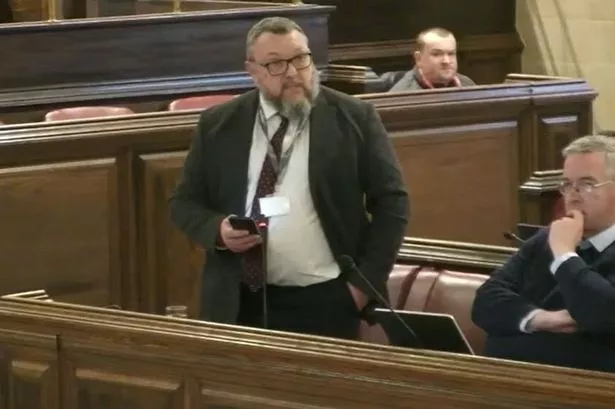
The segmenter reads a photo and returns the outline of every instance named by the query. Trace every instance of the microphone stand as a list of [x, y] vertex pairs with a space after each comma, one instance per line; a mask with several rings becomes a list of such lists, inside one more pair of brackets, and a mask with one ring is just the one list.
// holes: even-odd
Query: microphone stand
[[521, 244], [521, 245], [525, 243], [525, 240], [524, 240], [512, 232], [507, 231], [503, 233], [503, 235], [506, 239], [515, 241], [519, 244]]
[[405, 336], [408, 337], [408, 342], [402, 342], [408, 346], [420, 349], [424, 348], [421, 340], [415, 332], [403, 319], [387, 300], [375, 287], [356, 265], [351, 257], [346, 255], [342, 255], [339, 260], [341, 266], [344, 271], [352, 271], [356, 272], [376, 296], [378, 300], [392, 315], [395, 320], [381, 320], [379, 323], [389, 338], [390, 342], [394, 340], [390, 338], [395, 336], [396, 334], [394, 322], [396, 321], [402, 328]]
[[266, 222], [260, 222], [258, 226], [262, 241], [261, 247], [262, 255], [263, 280], [262, 285], [262, 291], [263, 297], [262, 301], [263, 315], [263, 328], [268, 330], [268, 314], [267, 291], [267, 287], [268, 265], [267, 259], [268, 245], [267, 246], [268, 238], [268, 226]]

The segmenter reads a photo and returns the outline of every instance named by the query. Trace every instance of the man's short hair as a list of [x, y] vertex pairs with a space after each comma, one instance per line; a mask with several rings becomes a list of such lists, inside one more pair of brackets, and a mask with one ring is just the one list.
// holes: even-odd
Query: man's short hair
[[454, 36], [452, 32], [444, 28], [438, 27], [433, 27], [422, 31], [417, 35], [416, 40], [416, 50], [422, 51], [426, 45], [425, 38], [428, 34], [435, 34], [440, 37]]
[[581, 137], [573, 141], [563, 149], [562, 154], [564, 158], [572, 154], [601, 153], [605, 154], [606, 173], [610, 179], [615, 179], [615, 139], [614, 137], [597, 134], [598, 135], [589, 135]]
[[251, 48], [261, 35], [265, 33], [270, 33], [280, 35], [288, 34], [294, 31], [297, 31], [305, 35], [305, 33], [299, 25], [290, 19], [282, 17], [267, 17], [257, 22], [248, 32], [246, 42], [246, 54], [249, 59], [251, 56]]

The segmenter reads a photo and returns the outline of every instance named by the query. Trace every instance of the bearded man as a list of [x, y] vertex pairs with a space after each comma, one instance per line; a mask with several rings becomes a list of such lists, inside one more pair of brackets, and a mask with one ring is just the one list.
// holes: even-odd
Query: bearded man
[[[178, 185], [170, 201], [171, 217], [177, 227], [207, 251], [202, 278], [201, 318], [210, 321], [350, 339], [357, 339], [361, 313], [378, 300], [377, 292], [386, 294], [386, 281], [394, 263], [407, 226], [409, 200], [397, 161], [380, 118], [371, 104], [320, 85], [306, 35], [297, 24], [287, 18], [270, 17], [255, 24], [248, 33], [246, 67], [258, 88], [203, 112]], [[268, 233], [258, 234], [231, 225], [235, 216], [251, 218]]]

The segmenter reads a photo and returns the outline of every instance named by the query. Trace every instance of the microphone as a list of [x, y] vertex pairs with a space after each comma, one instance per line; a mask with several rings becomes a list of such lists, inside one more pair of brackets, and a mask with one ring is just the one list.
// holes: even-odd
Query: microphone
[[263, 298], [262, 302], [263, 314], [263, 329], [268, 329], [268, 314], [267, 291], [267, 273], [268, 269], [267, 256], [268, 245], [267, 247], [268, 233], [268, 227], [267, 222], [260, 222], [257, 224], [262, 241], [261, 245], [262, 257], [263, 279], [262, 288], [262, 292]]
[[[379, 302], [388, 309], [410, 337], [413, 343], [416, 348], [423, 348], [422, 343], [418, 336], [412, 329], [392, 307], [385, 297], [378, 291], [356, 265], [353, 259], [347, 255], [342, 255], [339, 259], [339, 263], [342, 271], [352, 271], [357, 273], [377, 297]], [[393, 332], [389, 323], [380, 322], [388, 336], [392, 337]], [[388, 327], [388, 331], [384, 327]]]
[[507, 231], [503, 233], [503, 235], [504, 237], [509, 240], [513, 240], [519, 243], [520, 244], [524, 244], [525, 242], [525, 240], [524, 240], [517, 235], [511, 232]]

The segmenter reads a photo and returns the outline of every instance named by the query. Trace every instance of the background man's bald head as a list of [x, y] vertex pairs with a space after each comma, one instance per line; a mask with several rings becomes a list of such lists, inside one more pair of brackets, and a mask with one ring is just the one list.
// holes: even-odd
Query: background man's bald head
[[434, 27], [425, 30], [419, 33], [416, 39], [416, 46], [418, 51], [422, 51], [426, 45], [437, 41], [443, 38], [451, 37], [455, 38], [452, 32], [443, 28], [438, 27]]

